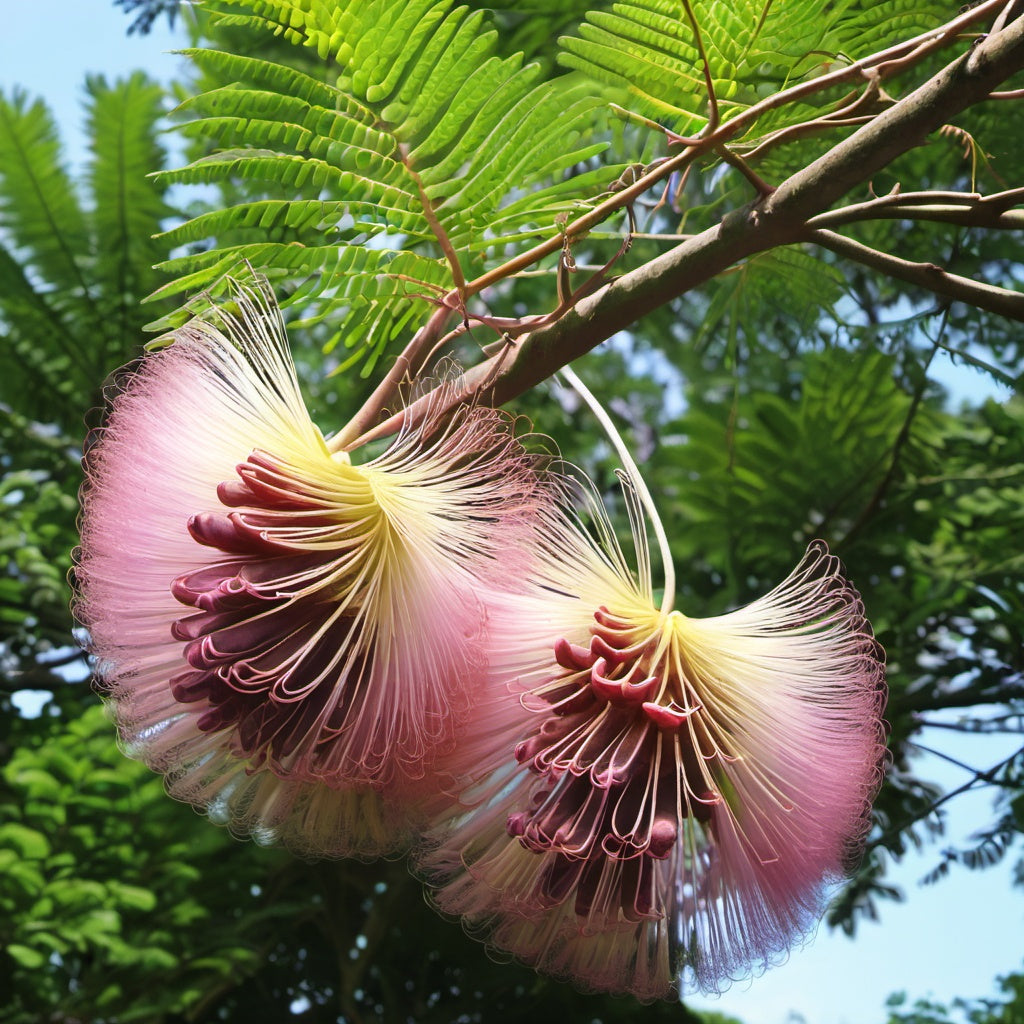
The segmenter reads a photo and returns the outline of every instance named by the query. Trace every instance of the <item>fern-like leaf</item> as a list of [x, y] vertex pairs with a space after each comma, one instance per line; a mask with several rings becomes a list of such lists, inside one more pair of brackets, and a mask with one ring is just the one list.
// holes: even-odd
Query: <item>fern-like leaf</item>
[[51, 295], [35, 286], [19, 261], [8, 249], [0, 244], [0, 378], [3, 382], [4, 415], [16, 410], [27, 419], [46, 422], [59, 418], [65, 409], [79, 411], [71, 401], [78, 383], [93, 370], [74, 338], [72, 319], [61, 314]]
[[[691, 0], [692, 21], [678, 0], [622, 0], [607, 11], [592, 11], [576, 36], [562, 38], [560, 62], [623, 94], [625, 106], [683, 136], [696, 134], [709, 122], [710, 103], [701, 56], [703, 48], [720, 120], [726, 120], [788, 84], [819, 72], [834, 63], [851, 60], [945, 21], [949, 13], [948, 5], [897, 0], [871, 5], [853, 5], [848, 0], [823, 6], [810, 0], [746, 0], [725, 4], [712, 0]], [[803, 103], [769, 113], [758, 128], [748, 129], [748, 140], [807, 118], [814, 108]]]
[[667, 492], [680, 479], [688, 481], [679, 495], [679, 507], [685, 510], [687, 529], [676, 534], [677, 557], [703, 557], [702, 552], [734, 550], [743, 563], [772, 566], [779, 550], [799, 536], [841, 539], [849, 530], [887, 470], [896, 438], [904, 425], [910, 398], [901, 392], [894, 379], [894, 360], [874, 350], [848, 351], [837, 347], [809, 356], [798, 400], [759, 390], [702, 408], [690, 408], [666, 433], [684, 435], [689, 443], [672, 451], [673, 476], [664, 483]]
[[40, 99], [31, 100], [23, 90], [15, 89], [10, 98], [0, 95], [0, 229], [15, 251], [23, 255], [37, 273], [58, 288], [66, 296], [86, 290], [86, 281], [80, 256], [87, 250], [87, 229], [84, 214], [77, 200], [70, 176], [62, 161], [56, 125], [50, 111]]
[[87, 82], [87, 109], [92, 153], [83, 190], [76, 187], [64, 165], [54, 121], [46, 105], [19, 92], [0, 98], [0, 371], [6, 409], [28, 419], [60, 424], [71, 436], [80, 433], [83, 411], [95, 402], [106, 374], [140, 350], [142, 338], [138, 301], [158, 283], [153, 267], [163, 249], [151, 239], [171, 210], [164, 202], [162, 189], [146, 175], [163, 158], [156, 141], [161, 107], [161, 90], [139, 73], [126, 81], [109, 85], [99, 77]]
[[157, 140], [157, 125], [163, 113], [161, 88], [139, 71], [126, 79], [110, 85], [102, 76], [87, 78], [86, 87], [91, 158], [85, 179], [92, 198], [88, 219], [94, 257], [90, 270], [105, 316], [114, 316], [122, 327], [135, 319], [134, 307], [159, 283], [152, 266], [166, 253], [164, 245], [153, 240], [154, 227], [172, 214], [161, 189], [147, 175], [165, 162], [165, 155]]
[[498, 54], [496, 34], [482, 12], [453, 7], [451, 0], [376, 0], [372, 3], [316, 0], [220, 0], [223, 8], [242, 5], [246, 13], [222, 13], [223, 24], [273, 32], [314, 51], [331, 69], [328, 82], [266, 60], [215, 51], [188, 51], [204, 73], [226, 84], [187, 101], [182, 108], [197, 119], [184, 130], [214, 142], [215, 151], [165, 178], [178, 183], [226, 183], [244, 177], [263, 196], [192, 220], [167, 233], [167, 244], [192, 248], [165, 266], [178, 279], [161, 293], [177, 295], [213, 283], [226, 266], [243, 256], [260, 269], [304, 283], [286, 302], [301, 301], [309, 322], [330, 317], [334, 330], [328, 344], [344, 343], [369, 359], [366, 370], [410, 319], [410, 311], [494, 266], [512, 242], [557, 232], [557, 217], [605, 190], [618, 168], [572, 176], [568, 172], [598, 155], [599, 101], [577, 76], [543, 81], [539, 68]]
[[778, 341], [797, 338], [810, 329], [822, 309], [832, 309], [843, 293], [843, 278], [835, 267], [792, 246], [773, 249], [756, 255], [714, 281], [708, 291], [709, 302], [693, 340], [695, 346], [704, 347], [716, 335], [740, 336], [745, 344], [758, 345], [767, 325], [771, 325]]

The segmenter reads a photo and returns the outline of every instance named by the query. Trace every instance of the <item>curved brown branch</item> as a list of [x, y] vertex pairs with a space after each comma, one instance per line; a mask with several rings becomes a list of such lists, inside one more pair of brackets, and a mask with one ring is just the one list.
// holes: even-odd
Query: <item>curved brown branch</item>
[[355, 442], [368, 430], [398, 394], [403, 384], [413, 379], [436, 346], [443, 335], [454, 310], [443, 305], [431, 317], [396, 360], [374, 390], [370, 397], [342, 429], [329, 440], [328, 447], [333, 452], [344, 451], [354, 446]]
[[[498, 406], [527, 391], [575, 359], [654, 310], [698, 286], [751, 255], [805, 239], [809, 220], [827, 211], [839, 198], [924, 140], [961, 111], [983, 100], [1024, 65], [1024, 18], [1019, 17], [1001, 30], [979, 38], [970, 50], [904, 98], [891, 105], [827, 153], [780, 184], [772, 194], [725, 216], [721, 222], [584, 298], [555, 323], [521, 337], [511, 355], [507, 349], [471, 368], [454, 402], [475, 398]], [[686, 148], [565, 227], [561, 233], [465, 285], [465, 295], [470, 296], [558, 251], [565, 241], [592, 228], [672, 172], [686, 166], [704, 152], [724, 144], [764, 113], [829, 85], [902, 71], [938, 48], [950, 45], [966, 28], [998, 13], [1006, 4], [991, 0], [965, 12], [939, 29], [894, 46], [857, 63], [786, 90], [747, 109], [701, 139], [685, 140]], [[346, 429], [346, 438], [360, 441], [394, 432], [402, 417], [396, 417], [364, 433]], [[358, 414], [361, 427], [376, 422], [382, 409], [368, 405]]]
[[915, 285], [947, 300], [959, 300], [1017, 321], [1024, 321], [1024, 293], [992, 285], [953, 274], [934, 263], [923, 263], [911, 261], [871, 248], [859, 242], [831, 231], [817, 230], [808, 232], [806, 239], [828, 250], [871, 268], [889, 277]]
[[971, 50], [818, 159], [786, 180], [764, 201], [727, 215], [721, 222], [617, 280], [583, 301], [557, 323], [522, 339], [518, 357], [496, 374], [486, 362], [467, 372], [468, 393], [494, 377], [486, 396], [498, 405], [517, 396], [643, 316], [697, 286], [750, 255], [802, 240], [808, 221], [905, 152], [917, 146], [955, 114], [984, 99], [997, 86], [1024, 66], [1024, 18], [1018, 18], [998, 33], [987, 35]]
[[1024, 188], [1014, 188], [990, 195], [962, 192], [924, 191], [905, 193], [895, 191], [886, 195], [825, 212], [808, 220], [809, 228], [829, 228], [867, 220], [888, 219], [926, 220], [954, 224], [961, 226], [1006, 229], [1024, 229], [1024, 210], [1011, 209], [1024, 203]]

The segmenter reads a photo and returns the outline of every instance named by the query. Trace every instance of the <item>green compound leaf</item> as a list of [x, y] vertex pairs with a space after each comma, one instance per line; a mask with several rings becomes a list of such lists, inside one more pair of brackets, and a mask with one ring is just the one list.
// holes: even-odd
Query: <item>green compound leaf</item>
[[[591, 11], [577, 35], [561, 38], [560, 62], [579, 70], [619, 95], [623, 105], [681, 135], [695, 135], [709, 122], [710, 106], [701, 53], [702, 46], [721, 121], [727, 120], [780, 89], [943, 23], [949, 16], [948, 5], [901, 0], [871, 5], [860, 10], [848, 1], [824, 5], [808, 0], [747, 0], [726, 4], [710, 0], [691, 0], [692, 20], [679, 0], [625, 0], [606, 10]], [[772, 131], [814, 115], [812, 105], [796, 104], [770, 117]], [[765, 127], [749, 130], [746, 141], [765, 134]]]
[[[219, 0], [222, 25], [278, 35], [315, 53], [328, 67], [322, 78], [260, 58], [217, 51], [186, 51], [209, 79], [224, 83], [185, 102], [181, 110], [194, 118], [183, 130], [214, 145], [211, 153], [161, 177], [163, 182], [230, 186], [238, 178], [255, 184], [262, 196], [196, 217], [166, 233], [164, 241], [187, 251], [162, 265], [176, 279], [157, 294], [179, 296], [212, 286], [241, 260], [296, 289], [284, 302], [301, 308], [305, 324], [331, 323], [325, 347], [344, 346], [367, 374], [390, 343], [430, 311], [430, 302], [501, 262], [510, 243], [557, 233], [557, 218], [604, 191], [619, 169], [573, 174], [604, 150], [598, 139], [604, 105], [577, 75], [546, 81], [538, 65], [524, 65], [521, 55], [501, 58], [487, 15], [438, 0], [333, 3], [326, 0]], [[153, 326], [166, 329], [185, 319], [181, 311]]]

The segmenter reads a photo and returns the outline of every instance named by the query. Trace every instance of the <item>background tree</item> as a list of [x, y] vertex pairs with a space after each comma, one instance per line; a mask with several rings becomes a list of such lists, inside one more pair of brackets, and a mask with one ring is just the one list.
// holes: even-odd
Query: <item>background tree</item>
[[928, 999], [919, 999], [907, 1006], [906, 993], [897, 993], [888, 1002], [890, 1014], [887, 1024], [951, 1024], [955, 1021], [965, 1024], [1015, 1024], [1024, 1019], [1024, 975], [1018, 972], [999, 978], [1000, 999], [956, 999], [950, 1007]]
[[[78, 671], [64, 581], [73, 534], [82, 420], [111, 370], [138, 354], [145, 321], [181, 322], [179, 304], [245, 258], [270, 275], [286, 304], [313, 405], [340, 427], [360, 405], [370, 430], [395, 393], [373, 394], [404, 344], [413, 364], [443, 340], [488, 385], [612, 489], [614, 461], [595, 439], [588, 415], [555, 383], [529, 390], [568, 357], [626, 426], [671, 532], [683, 604], [711, 615], [750, 598], [780, 578], [808, 539], [822, 535], [849, 565], [889, 657], [892, 769], [880, 798], [867, 858], [834, 907], [832, 922], [850, 930], [890, 892], [885, 865], [941, 823], [944, 795], [915, 774], [913, 756], [928, 723], [974, 732], [1020, 732], [1024, 701], [1020, 532], [1024, 476], [1024, 408], [1018, 398], [948, 412], [933, 369], [950, 352], [1005, 385], [1018, 376], [1021, 103], [1024, 24], [1014, 4], [986, 2], [953, 18], [945, 4], [684, 5], [671, 21], [653, 4], [499, 10], [493, 15], [441, 11], [431, 2], [373, 7], [249, 0], [191, 28], [213, 51], [194, 55], [195, 79], [183, 87], [193, 161], [187, 169], [146, 179], [163, 164], [153, 133], [161, 98], [142, 77], [114, 86], [91, 81], [93, 161], [81, 194], [60, 167], [53, 121], [18, 93], [0, 105], [0, 288], [4, 573], [0, 586], [4, 679], [1, 988], [12, 1020], [34, 1020], [58, 1005], [66, 1016], [124, 1020], [246, 1019], [262, 1011], [300, 1020], [368, 1020], [403, 1010], [414, 1020], [522, 1020], [542, 1006], [610, 1021], [636, 1016], [635, 1002], [592, 998], [486, 958], [482, 950], [426, 910], [402, 864], [302, 864], [277, 851], [239, 844], [161, 795], [159, 782], [120, 756]], [[989, 863], [1018, 848], [1024, 825], [1024, 753], [970, 778], [998, 795], [975, 849], [945, 851], [935, 869]], [[165, 192], [170, 183], [212, 184], [219, 191], [173, 223]], [[53, 691], [41, 718], [20, 717], [10, 695], [29, 688]], [[685, 1020], [684, 1008], [659, 1004], [646, 1015]], [[510, 55], [523, 48], [540, 68], [530, 72]]]
[[5, 570], [0, 595], [0, 666], [8, 698], [14, 685], [66, 693], [64, 674], [56, 670], [85, 659], [71, 640], [71, 621], [64, 578], [70, 566], [84, 417], [101, 400], [104, 383], [112, 371], [139, 353], [141, 330], [149, 317], [141, 303], [161, 279], [152, 266], [164, 250], [152, 237], [171, 213], [164, 191], [145, 176], [164, 161], [155, 126], [162, 111], [161, 89], [139, 72], [128, 80], [110, 85], [100, 76], [86, 82], [91, 156], [81, 188], [77, 188], [61, 160], [57, 128], [46, 106], [19, 90], [0, 100], [0, 363], [3, 390], [0, 405], [5, 507], [12, 510], [0, 526]]

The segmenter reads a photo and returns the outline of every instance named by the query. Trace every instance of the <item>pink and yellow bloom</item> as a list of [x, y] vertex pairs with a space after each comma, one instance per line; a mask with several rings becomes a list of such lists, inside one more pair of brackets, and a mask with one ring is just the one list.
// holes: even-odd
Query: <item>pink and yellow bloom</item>
[[884, 663], [857, 594], [824, 544], [815, 541], [793, 573], [766, 596], [732, 613], [705, 619], [690, 618], [673, 607], [671, 577], [660, 605], [654, 601], [643, 521], [635, 480], [627, 486], [637, 541], [639, 579], [630, 572], [599, 506], [592, 510], [597, 540], [568, 514], [551, 519], [524, 592], [506, 597], [491, 613], [491, 692], [448, 765], [462, 787], [460, 804], [441, 808], [419, 864], [441, 912], [461, 917], [467, 929], [531, 965], [586, 987], [657, 998], [695, 987], [708, 991], [771, 964], [816, 925], [832, 892], [859, 853], [884, 761]]
[[283, 840], [306, 853], [373, 855], [395, 848], [407, 829], [410, 813], [402, 792], [416, 787], [451, 744], [485, 670], [484, 633], [488, 593], [521, 561], [542, 487], [506, 416], [486, 408], [463, 408], [443, 416], [441, 400], [382, 455], [359, 466], [329, 446], [303, 405], [279, 313], [269, 293], [237, 286], [236, 310], [198, 318], [176, 332], [172, 345], [147, 356], [112, 403], [108, 421], [87, 450], [76, 604], [127, 751], [166, 775], [168, 789], [243, 833]]
[[[562, 484], [542, 476], [505, 416], [489, 408], [448, 405], [444, 390], [381, 456], [359, 464], [325, 440], [303, 404], [279, 313], [264, 285], [236, 288], [235, 307], [195, 319], [175, 333], [173, 344], [141, 360], [87, 451], [76, 603], [126, 750], [165, 775], [169, 791], [237, 830], [311, 854], [371, 856], [393, 851], [431, 818], [418, 862], [438, 906], [504, 952], [584, 986], [654, 998], [695, 986], [707, 991], [773, 962], [812, 928], [861, 847], [884, 759], [882, 654], [838, 560], [816, 541], [787, 580], [745, 608], [713, 618], [691, 618], [674, 608], [674, 579], [663, 530], [629, 454], [624, 490], [634, 526], [636, 572], [623, 556], [599, 502], [582, 518], [561, 505]], [[661, 602], [654, 597], [645, 512], [659, 540], [667, 578]]]

